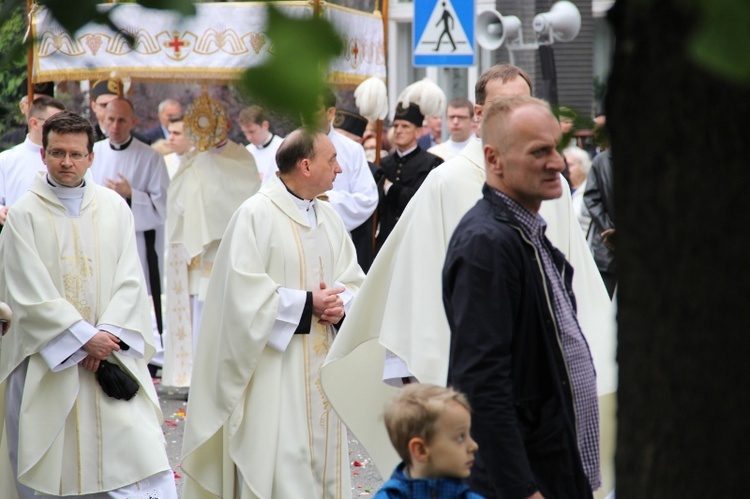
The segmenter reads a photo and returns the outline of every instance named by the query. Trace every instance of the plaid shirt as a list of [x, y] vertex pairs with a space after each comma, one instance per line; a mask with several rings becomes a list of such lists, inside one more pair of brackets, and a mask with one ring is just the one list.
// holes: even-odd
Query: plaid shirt
[[578, 323], [575, 311], [565, 287], [563, 279], [555, 265], [552, 254], [552, 245], [545, 235], [546, 223], [539, 214], [534, 215], [506, 195], [493, 189], [494, 193], [500, 197], [515, 216], [523, 229], [529, 237], [540, 255], [547, 283], [552, 290], [553, 308], [559, 337], [573, 390], [575, 415], [578, 445], [582, 460], [583, 467], [592, 489], [596, 491], [601, 485], [599, 450], [599, 427], [598, 400], [595, 369], [588, 345]]

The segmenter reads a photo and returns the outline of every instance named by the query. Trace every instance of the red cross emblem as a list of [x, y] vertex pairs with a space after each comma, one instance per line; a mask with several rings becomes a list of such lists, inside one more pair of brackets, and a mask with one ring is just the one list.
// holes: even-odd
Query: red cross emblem
[[354, 57], [354, 62], [356, 65], [357, 61], [358, 55], [360, 51], [358, 47], [357, 41], [355, 39], [354, 45], [352, 49], [352, 53]]
[[175, 33], [172, 40], [166, 44], [166, 46], [173, 49], [177, 58], [181, 55], [181, 48], [188, 45], [188, 43], [180, 39], [178, 34]]

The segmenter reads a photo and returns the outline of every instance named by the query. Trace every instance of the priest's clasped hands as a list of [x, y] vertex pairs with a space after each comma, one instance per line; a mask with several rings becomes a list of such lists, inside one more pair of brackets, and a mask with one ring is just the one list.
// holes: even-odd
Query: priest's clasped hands
[[344, 316], [344, 310], [343, 301], [339, 295], [346, 290], [344, 287], [328, 288], [324, 282], [320, 282], [320, 289], [312, 292], [313, 296], [313, 314], [319, 318], [319, 324], [326, 326], [338, 324]]
[[81, 366], [95, 373], [98, 369], [101, 361], [106, 360], [113, 351], [119, 351], [121, 348], [119, 344], [120, 340], [109, 332], [100, 330], [85, 344], [84, 343], [83, 348], [89, 355], [81, 361]]

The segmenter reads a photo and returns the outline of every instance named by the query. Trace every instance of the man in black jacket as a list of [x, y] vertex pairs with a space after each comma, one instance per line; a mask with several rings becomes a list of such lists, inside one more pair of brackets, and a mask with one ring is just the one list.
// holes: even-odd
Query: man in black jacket
[[453, 234], [443, 270], [443, 297], [451, 333], [448, 383], [466, 393], [473, 408], [472, 437], [480, 444], [469, 484], [473, 490], [489, 498], [589, 498], [600, 485], [596, 377], [589, 349], [577, 322], [571, 285], [572, 268], [544, 236], [545, 223], [538, 213], [541, 202], [563, 195], [559, 174], [565, 166], [556, 148], [562, 133], [547, 103], [528, 97], [510, 97], [492, 102], [484, 111], [483, 140], [487, 178], [482, 199], [465, 216]]
[[378, 211], [380, 219], [380, 226], [378, 235], [376, 239], [376, 252], [382, 246], [409, 202], [424, 181], [431, 170], [443, 163], [443, 159], [424, 150], [418, 144], [417, 132], [424, 119], [421, 109], [417, 104], [404, 105], [399, 103], [396, 110], [393, 122], [393, 143], [397, 149], [381, 161], [381, 166], [385, 176], [382, 188], [379, 187], [380, 195]]
[[594, 158], [591, 170], [588, 177], [584, 194], [584, 202], [590, 213], [592, 220], [587, 239], [596, 263], [611, 299], [614, 293], [617, 281], [614, 247], [615, 228], [614, 191], [614, 175], [611, 154], [609, 149], [600, 153]]

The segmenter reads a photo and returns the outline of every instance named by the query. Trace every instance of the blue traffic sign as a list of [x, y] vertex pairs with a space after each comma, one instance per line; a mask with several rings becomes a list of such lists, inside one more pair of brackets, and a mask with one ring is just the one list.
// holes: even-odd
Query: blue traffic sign
[[472, 66], [474, 62], [474, 31], [475, 9], [474, 0], [414, 0], [413, 45], [413, 66], [438, 66], [455, 67]]

